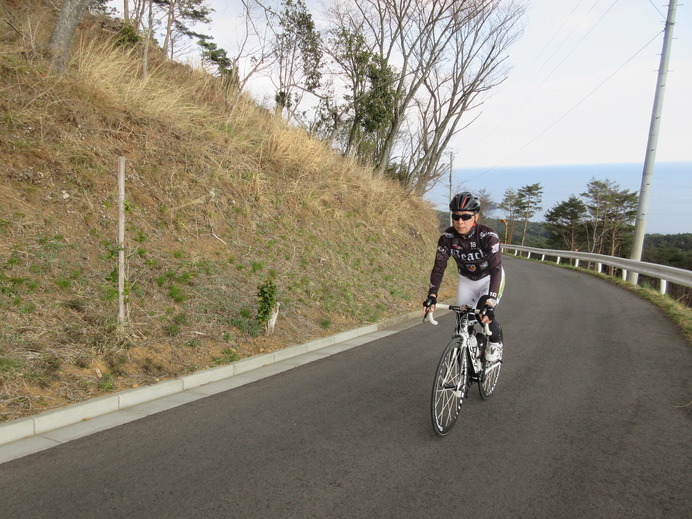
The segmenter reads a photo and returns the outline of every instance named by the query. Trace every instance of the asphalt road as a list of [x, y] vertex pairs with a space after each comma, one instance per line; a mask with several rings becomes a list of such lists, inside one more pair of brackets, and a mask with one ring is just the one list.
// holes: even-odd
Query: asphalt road
[[0, 465], [0, 517], [5, 518], [329, 518], [528, 517], [541, 518], [692, 517], [691, 398], [692, 349], [660, 311], [628, 292], [590, 276], [550, 266], [506, 258], [507, 286], [498, 314], [505, 332], [505, 363], [495, 396], [483, 403], [474, 385], [457, 424], [446, 438], [436, 438], [430, 424], [429, 397], [438, 356], [451, 335], [452, 315], [441, 318], [439, 326], [421, 325], [302, 367], [149, 417]]

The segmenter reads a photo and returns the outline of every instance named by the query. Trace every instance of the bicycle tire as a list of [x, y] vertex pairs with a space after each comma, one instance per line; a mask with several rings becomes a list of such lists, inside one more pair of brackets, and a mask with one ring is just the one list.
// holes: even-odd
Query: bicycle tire
[[468, 391], [469, 373], [469, 361], [467, 351], [460, 339], [453, 339], [445, 348], [436, 369], [431, 398], [431, 416], [434, 432], [439, 436], [445, 436], [455, 424], [460, 412], [463, 401]]
[[483, 400], [489, 399], [492, 395], [496, 387], [499, 378], [502, 365], [502, 357], [497, 361], [492, 363], [488, 366], [485, 360], [483, 360], [483, 372], [479, 379], [478, 384], [480, 395]]

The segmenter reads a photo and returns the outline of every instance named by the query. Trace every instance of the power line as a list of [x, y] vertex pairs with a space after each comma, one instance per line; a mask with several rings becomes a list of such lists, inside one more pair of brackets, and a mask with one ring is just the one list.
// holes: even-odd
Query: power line
[[475, 177], [474, 179], [479, 177], [497, 168], [522, 151], [545, 134], [584, 102], [597, 91], [623, 68], [648, 47], [652, 42], [656, 40], [663, 31], [659, 31], [656, 35], [643, 46], [639, 50], [620, 66], [616, 70], [600, 83], [585, 96], [541, 132], [520, 148], [492, 167], [484, 171]]
[[654, 9], [658, 12], [662, 19], [663, 20], [667, 19], [666, 18], [666, 17], [659, 9], [651, 0], [649, 0], [649, 2]]
[[[570, 20], [584, 0], [579, 0], [566, 18], [562, 22], [555, 32], [541, 50], [537, 56], [517, 81], [518, 88], [514, 91], [513, 95], [504, 102], [498, 109], [496, 116], [482, 126], [490, 128], [484, 132], [477, 132], [471, 140], [472, 141], [485, 138], [494, 131], [499, 119], [506, 120], [517, 112], [520, 106], [519, 99], [525, 102], [536, 94], [539, 89], [533, 88], [531, 92], [527, 94], [526, 90], [532, 87], [530, 83], [521, 84], [521, 82], [551, 43], [560, 32], [561, 30]], [[534, 74], [536, 77], [572, 36], [598, 3], [599, 0], [595, 0], [595, 2], [566, 35], [552, 53], [541, 64]], [[544, 79], [540, 85], [544, 84], [564, 61], [564, 59], [560, 64], [551, 71]], [[510, 110], [508, 113], [503, 109], [503, 106], [509, 106]], [[569, 55], [575, 50], [576, 46], [567, 54]], [[598, 24], [603, 17], [602, 16], [594, 26]], [[586, 34], [590, 33], [594, 27], [592, 27]], [[582, 42], [580, 41], [577, 46]]]
[[553, 34], [521, 76], [517, 79], [517, 83], [520, 83], [547, 49], [571, 17], [581, 4], [584, 0], [580, 0], [575, 6], [570, 13], [562, 22], [558, 27]]
[[565, 56], [536, 89], [539, 90], [545, 83], [554, 73], [569, 57], [581, 44], [591, 33], [599, 24], [616, 4], [620, 0], [614, 0], [612, 4], [608, 8], [591, 27], [569, 52]]

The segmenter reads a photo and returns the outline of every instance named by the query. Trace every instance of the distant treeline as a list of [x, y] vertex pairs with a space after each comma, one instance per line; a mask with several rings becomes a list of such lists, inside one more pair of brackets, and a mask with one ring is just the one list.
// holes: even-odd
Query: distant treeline
[[692, 233], [684, 233], [671, 235], [657, 234], [650, 234], [645, 236], [644, 245], [642, 256], [643, 261], [692, 270]]

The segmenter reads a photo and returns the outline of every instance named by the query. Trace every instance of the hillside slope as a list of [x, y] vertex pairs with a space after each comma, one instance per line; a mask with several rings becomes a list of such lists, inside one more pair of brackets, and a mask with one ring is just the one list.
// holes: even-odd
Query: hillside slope
[[[148, 78], [141, 77], [141, 48], [114, 44], [118, 31], [112, 20], [89, 18], [82, 23], [68, 73], [59, 78], [51, 74], [42, 49], [56, 13], [40, 0], [17, 3], [0, 0], [0, 269], [0, 422], [111, 391], [134, 387], [279, 348], [415, 309], [424, 295], [438, 231], [436, 216], [426, 203], [405, 193], [400, 186], [332, 153], [327, 147], [257, 107], [248, 97], [237, 98], [214, 77], [153, 55]], [[126, 157], [128, 290], [129, 323], [117, 327], [117, 157]], [[267, 338], [257, 316], [260, 289], [273, 284], [282, 306], [275, 333]]]

